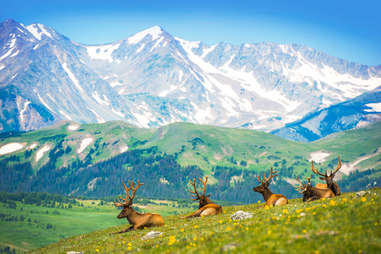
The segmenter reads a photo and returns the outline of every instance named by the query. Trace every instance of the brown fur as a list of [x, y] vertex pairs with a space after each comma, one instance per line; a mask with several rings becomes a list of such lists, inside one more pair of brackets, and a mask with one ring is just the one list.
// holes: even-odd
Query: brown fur
[[[147, 227], [164, 226], [164, 221], [161, 215], [149, 213], [145, 214], [139, 213], [135, 211], [132, 207], [132, 202], [135, 196], [135, 194], [138, 188], [144, 184], [137, 181], [137, 185], [135, 188], [135, 183], [129, 181], [129, 187], [128, 189], [124, 183], [123, 184], [126, 194], [126, 198], [119, 198], [124, 201], [123, 203], [119, 202], [114, 202], [114, 205], [118, 207], [123, 207], [122, 211], [121, 211], [117, 217], [119, 219], [126, 218], [131, 226], [125, 230], [120, 231], [116, 233], [122, 233], [127, 232], [132, 230], [141, 229]], [[132, 189], [132, 194], [130, 197], [129, 192]]]
[[203, 180], [201, 179], [198, 180], [204, 185], [203, 194], [200, 195], [197, 190], [196, 185], [196, 181], [195, 177], [192, 182], [191, 180], [190, 182], [193, 187], [194, 191], [190, 191], [194, 196], [193, 200], [199, 200], [199, 209], [189, 215], [183, 218], [201, 217], [215, 215], [222, 213], [222, 208], [220, 205], [213, 203], [207, 195], [205, 195], [206, 191], [206, 185], [208, 178], [209, 177], [205, 177], [205, 181], [201, 181]]
[[205, 205], [197, 210], [191, 214], [185, 217], [185, 218], [200, 217], [215, 215], [222, 213], [222, 207], [219, 205], [212, 203]]
[[316, 184], [316, 187], [319, 188], [328, 188], [333, 192], [335, 196], [337, 196], [341, 195], [341, 191], [338, 185], [334, 180], [335, 175], [340, 169], [342, 165], [341, 162], [340, 157], [338, 157], [338, 164], [335, 170], [330, 172], [327, 171], [323, 174], [317, 170], [314, 166], [314, 162], [312, 160], [311, 165], [311, 169], [316, 175], [320, 176], [320, 179], [325, 181], [327, 183], [325, 184]]
[[313, 187], [310, 181], [312, 177], [312, 174], [311, 177], [307, 178], [308, 183], [304, 185], [303, 185], [299, 179], [298, 177], [297, 180], [299, 182], [300, 186], [295, 187], [299, 193], [303, 194], [303, 202], [307, 202], [320, 199], [323, 198], [330, 198], [335, 196], [331, 189], [327, 188], [321, 188]]
[[288, 200], [287, 199], [284, 195], [280, 194], [273, 194], [268, 187], [269, 186], [269, 182], [273, 177], [277, 176], [275, 171], [274, 173], [272, 168], [271, 167], [270, 176], [267, 178], [264, 176], [261, 180], [258, 176], [258, 180], [261, 184], [253, 189], [253, 191], [258, 192], [262, 194], [267, 206], [278, 206], [288, 204]]
[[116, 233], [122, 233], [138, 229], [142, 229], [146, 227], [151, 227], [162, 226], [164, 225], [164, 221], [161, 215], [157, 214], [148, 213], [146, 214], [139, 213], [135, 211], [132, 207], [125, 207], [117, 217], [118, 219], [127, 218], [127, 219], [131, 226], [127, 229]]

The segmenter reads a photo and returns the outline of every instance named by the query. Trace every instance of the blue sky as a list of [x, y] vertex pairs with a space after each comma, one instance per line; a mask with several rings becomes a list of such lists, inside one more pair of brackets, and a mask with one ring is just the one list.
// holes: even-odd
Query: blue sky
[[381, 1], [377, 0], [345, 1], [340, 0], [300, 1], [275, 0], [227, 1], [185, 1], [179, 0], [175, 1], [143, 0], [134, 1], [98, 0], [67, 0], [63, 1], [57, 0], [43, 1], [39, 0], [27, 1], [14, 0], [10, 1], [2, 1], [0, 11], [0, 20], [11, 18], [25, 24], [40, 23], [50, 26], [75, 41], [88, 44], [104, 43], [126, 38], [135, 33], [155, 25], [159, 25], [173, 35], [189, 40], [199, 40], [211, 44], [223, 41], [237, 44], [246, 42], [253, 43], [257, 42], [294, 43], [303, 44], [323, 51], [331, 55], [364, 64], [373, 65], [381, 65]]

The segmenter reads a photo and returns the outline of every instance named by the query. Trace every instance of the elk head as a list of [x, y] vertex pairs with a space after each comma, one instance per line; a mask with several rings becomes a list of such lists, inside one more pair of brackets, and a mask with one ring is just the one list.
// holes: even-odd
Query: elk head
[[277, 173], [278, 173], [277, 171], [273, 171], [273, 168], [271, 168], [269, 177], [266, 177], [266, 173], [264, 173], [264, 176], [260, 178], [259, 175], [257, 179], [260, 184], [256, 187], [253, 188], [254, 191], [257, 192], [264, 194], [263, 193], [269, 190], [268, 188], [270, 181], [273, 177], [278, 176]]
[[332, 192], [336, 195], [340, 195], [340, 190], [337, 184], [333, 180], [335, 176], [336, 173], [338, 172], [342, 165], [341, 163], [340, 156], [338, 158], [338, 164], [335, 170], [333, 171], [328, 172], [328, 170], [325, 171], [325, 174], [320, 173], [314, 166], [314, 162], [312, 160], [312, 170], [315, 174], [319, 175], [321, 180], [325, 180], [328, 188], [332, 190]]
[[199, 194], [197, 190], [196, 183], [196, 178], [194, 178], [192, 182], [192, 180], [190, 180], [190, 183], [193, 187], [194, 191], [190, 190], [188, 191], [193, 194], [191, 195], [193, 196], [192, 199], [195, 200], [199, 200], [199, 209], [207, 204], [212, 203], [209, 197], [211, 196], [209, 195], [205, 195], [206, 193], [206, 187], [208, 179], [207, 175], [206, 177], [205, 175], [205, 181], [203, 181], [200, 177], [199, 180], [203, 185], [203, 190], [202, 195]]
[[303, 194], [303, 202], [307, 201], [309, 199], [313, 196], [312, 191], [312, 185], [310, 181], [311, 181], [312, 175], [308, 178], [307, 179], [307, 184], [302, 184], [298, 176], [296, 179], [298, 181], [299, 185], [295, 187], [296, 191], [297, 191], [301, 194]]
[[[121, 198], [123, 197], [119, 196], [119, 202], [114, 202], [114, 205], [117, 207], [123, 207], [122, 211], [121, 211], [117, 217], [119, 219], [128, 217], [131, 212], [134, 211], [132, 207], [134, 197], [137, 190], [140, 186], [144, 185], [144, 183], [140, 183], [138, 180], [135, 188], [135, 182], [128, 181], [129, 187], [126, 186], [123, 181], [122, 184], [123, 184], [126, 194], [126, 198]], [[132, 194], [128, 193], [132, 190]]]

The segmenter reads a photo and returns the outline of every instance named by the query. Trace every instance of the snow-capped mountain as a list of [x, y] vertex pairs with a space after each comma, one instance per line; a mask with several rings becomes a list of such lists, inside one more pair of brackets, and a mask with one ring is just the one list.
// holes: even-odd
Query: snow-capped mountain
[[271, 132], [274, 134], [291, 140], [308, 142], [319, 139], [333, 133], [355, 128], [363, 127], [374, 122], [381, 121], [381, 86], [376, 89], [365, 93], [353, 99], [340, 103], [331, 106], [314, 112], [312, 112], [296, 122], [286, 124], [286, 126]]
[[244, 127], [269, 131], [301, 118], [309, 112], [351, 99], [375, 88], [381, 84], [381, 68], [352, 63], [300, 45], [284, 45], [265, 43], [234, 45], [227, 43], [208, 45], [201, 42], [191, 42], [172, 36], [157, 25], [115, 43], [90, 46], [76, 43], [50, 28], [40, 24], [25, 26], [12, 20], [8, 20], [0, 24], [0, 67], [1, 131], [35, 129], [61, 119], [67, 119], [79, 122], [100, 122], [119, 119], [143, 127], [158, 126], [173, 122], [182, 121], [231, 127]]

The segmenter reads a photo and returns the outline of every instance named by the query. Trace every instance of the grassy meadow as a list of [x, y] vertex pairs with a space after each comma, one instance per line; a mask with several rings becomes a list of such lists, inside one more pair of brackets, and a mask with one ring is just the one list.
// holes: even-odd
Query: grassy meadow
[[[115, 235], [111, 234], [126, 228], [127, 224], [115, 226], [105, 229], [64, 239], [58, 242], [33, 251], [30, 253], [65, 253], [69, 251], [80, 251], [84, 253], [212, 253], [227, 251], [231, 253], [370, 253], [381, 253], [381, 189], [373, 189], [363, 196], [359, 196], [354, 193], [347, 193], [335, 198], [304, 203], [299, 199], [290, 200], [289, 204], [282, 207], [263, 207], [263, 203], [240, 206], [224, 206], [223, 214], [215, 216], [185, 220], [179, 215], [165, 217], [165, 226], [158, 228], [151, 228]], [[252, 218], [240, 221], [232, 221], [230, 216], [239, 209], [253, 214]], [[147, 240], [140, 239], [152, 230], [163, 232], [161, 236]]]
[[[91, 232], [97, 230], [104, 229], [118, 225], [125, 224], [125, 220], [120, 220], [116, 218], [119, 211], [115, 208], [111, 202], [105, 202], [98, 200], [78, 200], [78, 205], [73, 205], [68, 209], [68, 204], [64, 204], [63, 207], [58, 207], [52, 208], [15, 202], [18, 207], [10, 209], [9, 204], [0, 202], [0, 249], [8, 246], [19, 252], [23, 252], [38, 248], [58, 241], [60, 239]], [[145, 204], [136, 206], [141, 210], [147, 210], [156, 212], [166, 216], [191, 211], [190, 207], [180, 207], [176, 201], [168, 201], [152, 200]]]

